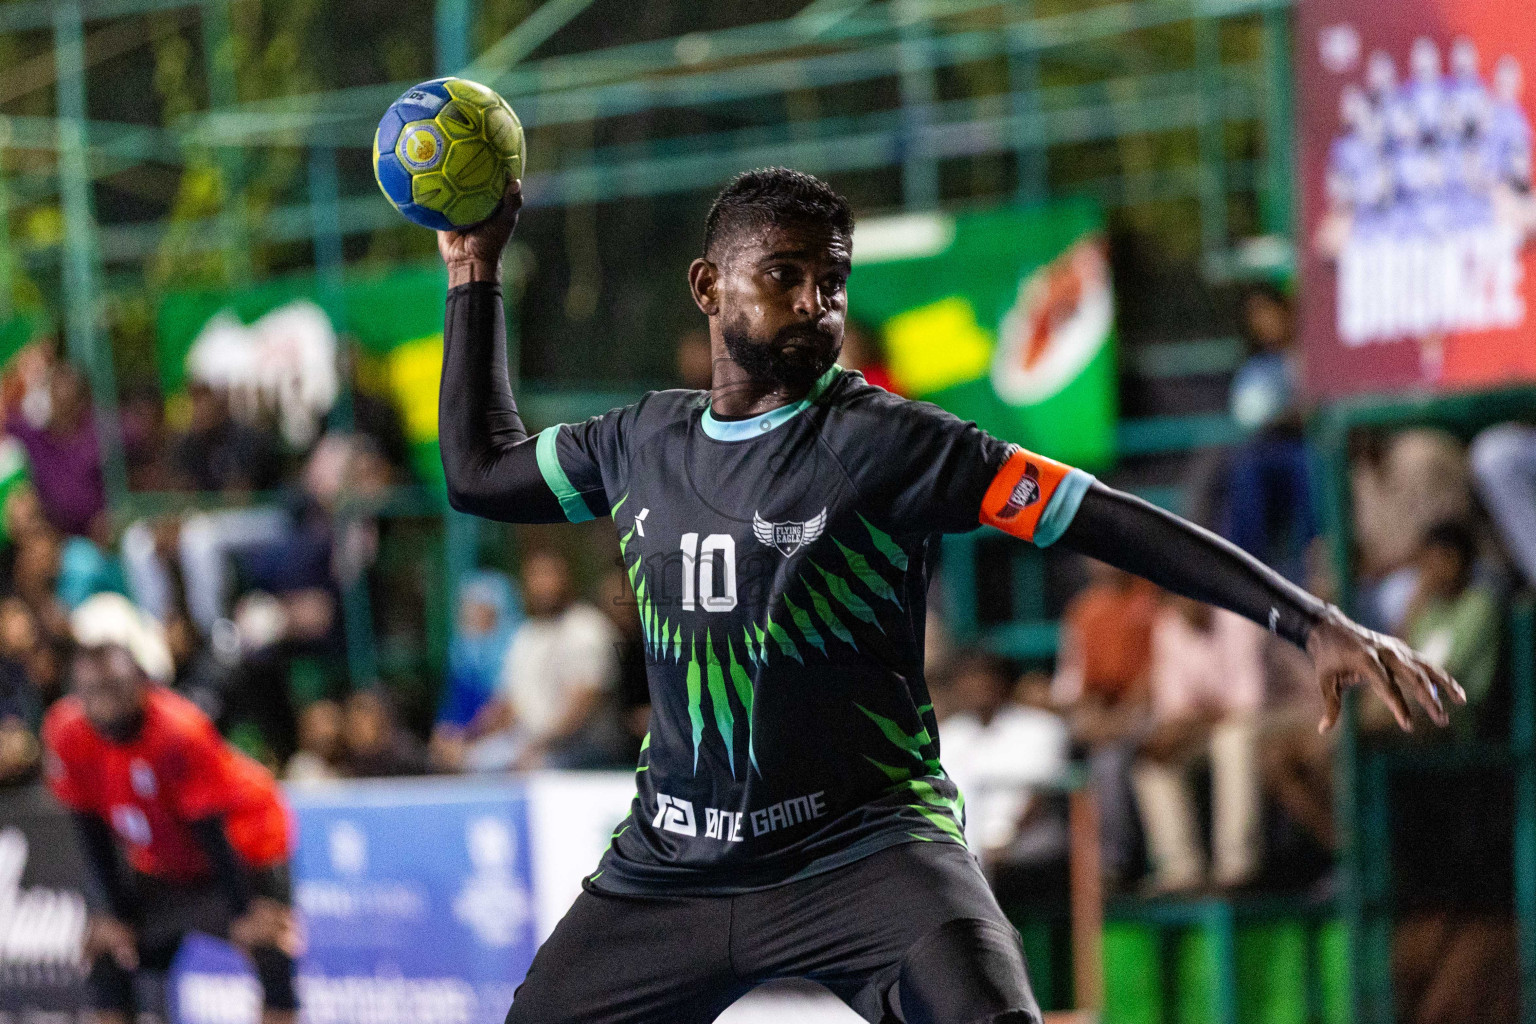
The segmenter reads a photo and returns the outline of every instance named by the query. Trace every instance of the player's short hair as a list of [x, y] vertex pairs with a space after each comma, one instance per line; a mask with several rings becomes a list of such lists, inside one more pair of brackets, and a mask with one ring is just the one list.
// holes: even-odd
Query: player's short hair
[[706, 258], [716, 259], [729, 242], [746, 231], [760, 231], [770, 226], [790, 223], [826, 225], [851, 240], [854, 222], [850, 203], [828, 184], [813, 175], [783, 167], [771, 167], [747, 171], [734, 178], [716, 198], [706, 218], [703, 250]]

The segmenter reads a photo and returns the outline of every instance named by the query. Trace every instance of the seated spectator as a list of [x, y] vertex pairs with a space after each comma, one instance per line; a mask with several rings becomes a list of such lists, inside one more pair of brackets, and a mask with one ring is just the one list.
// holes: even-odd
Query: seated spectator
[[133, 492], [170, 490], [175, 484], [167, 458], [169, 443], [165, 421], [165, 402], [157, 384], [150, 381], [142, 381], [126, 387], [118, 408], [128, 489]]
[[1416, 583], [1415, 561], [1430, 527], [1443, 521], [1466, 521], [1472, 512], [1467, 455], [1456, 438], [1442, 431], [1420, 428], [1397, 432], [1389, 437], [1368, 433], [1361, 436], [1351, 459], [1351, 480], [1356, 538], [1359, 560], [1361, 622], [1389, 633], [1400, 633]]
[[13, 491], [6, 501], [5, 516], [12, 543], [6, 552], [10, 562], [7, 575], [8, 591], [26, 605], [44, 638], [61, 639], [68, 636], [67, 612], [59, 598], [60, 566], [62, 539], [59, 533], [46, 519], [36, 492], [29, 486], [22, 486]]
[[[332, 584], [345, 588], [371, 561], [377, 534], [374, 525], [364, 516], [349, 518], [339, 543], [337, 512], [345, 501], [366, 501], [376, 498], [388, 484], [388, 471], [368, 442], [355, 435], [328, 434], [319, 441], [306, 462], [299, 487], [289, 494], [287, 505], [229, 509], [190, 516], [175, 538], [188, 615], [204, 637], [209, 636], [221, 619], [240, 619], [231, 607], [237, 568], [252, 588], [283, 598], [303, 594], [308, 602], [300, 612], [318, 609]], [[169, 535], [142, 521], [124, 533], [123, 552], [130, 590], [143, 607], [164, 623], [175, 617], [178, 604], [175, 575], [166, 555]], [[333, 608], [319, 629], [309, 615], [291, 619], [307, 641], [327, 633], [337, 620]], [[286, 638], [286, 633], [268, 636], [258, 630], [249, 637], [258, 649]]]
[[599, 610], [574, 598], [568, 565], [563, 557], [551, 551], [536, 551], [524, 559], [522, 581], [526, 620], [518, 627], [510, 648], [495, 701], [484, 712], [491, 733], [470, 748], [466, 762], [473, 771], [545, 768], [578, 768], [608, 766], [617, 762], [620, 747], [613, 707], [618, 670], [614, 628]]
[[[35, 731], [27, 726], [20, 717], [6, 714], [0, 706], [0, 786], [17, 785], [35, 780], [40, 757], [38, 740]], [[4, 697], [0, 695], [0, 704], [4, 703]]]
[[1251, 435], [1234, 454], [1229, 475], [1224, 535], [1249, 553], [1276, 566], [1292, 580], [1302, 577], [1304, 552], [1318, 532], [1312, 501], [1311, 458], [1301, 427], [1291, 305], [1288, 297], [1273, 287], [1255, 286], [1242, 298], [1242, 329], [1252, 353], [1233, 378], [1230, 415]]
[[6, 493], [3, 505], [5, 543], [0, 549], [0, 584], [6, 592], [13, 593], [15, 588], [14, 571], [20, 548], [33, 538], [52, 536], [56, 533], [47, 521], [35, 489], [28, 481], [22, 481]]
[[123, 534], [121, 549], [128, 584], [134, 600], [161, 622], [170, 622], [182, 605], [201, 636], [208, 637], [218, 620], [228, 617], [234, 559], [243, 549], [281, 543], [292, 524], [288, 512], [280, 507], [258, 506], [226, 509], [193, 514], [180, 524], [144, 521], [133, 522]]
[[368, 359], [356, 339], [345, 339], [345, 357], [342, 361], [342, 372], [349, 385], [345, 401], [338, 401], [326, 416], [327, 432], [353, 433], [369, 438], [387, 465], [391, 483], [409, 483], [415, 479], [410, 444], [399, 408], [388, 395], [387, 377], [382, 384], [370, 385], [371, 381], [364, 379], [382, 376], [363, 372], [377, 361]]
[[36, 702], [41, 710], [62, 694], [63, 684], [59, 644], [41, 630], [35, 617], [25, 602], [13, 597], [0, 601], [0, 671], [14, 672], [25, 679], [32, 694], [31, 698], [19, 697], [22, 703]]
[[120, 561], [111, 552], [113, 547], [91, 538], [75, 536], [65, 540], [59, 551], [59, 563], [57, 575], [56, 595], [66, 611], [71, 611], [89, 598], [100, 593], [115, 593], [127, 596], [128, 590]]
[[1099, 562], [1089, 562], [1090, 583], [1068, 604], [1062, 619], [1056, 677], [1052, 685], [1052, 700], [1070, 721], [1074, 740], [1087, 748], [1090, 773], [1099, 808], [1102, 864], [1108, 885], [1113, 888], [1134, 876], [1139, 857], [1139, 831], [1129, 775], [1140, 736], [1145, 729], [1147, 683], [1151, 660], [1153, 622], [1159, 607], [1159, 591], [1151, 584]]
[[52, 526], [65, 535], [89, 536], [97, 516], [105, 510], [106, 503], [100, 450], [89, 393], [84, 376], [69, 364], [54, 365], [48, 377], [48, 400], [44, 408], [29, 407], [25, 400], [7, 414], [6, 430], [26, 448], [34, 485], [46, 518]]
[[17, 629], [16, 616], [28, 614], [13, 607], [18, 603], [10, 599], [0, 611], [0, 786], [28, 781], [34, 777], [39, 758], [38, 730], [41, 724], [42, 710], [41, 695], [30, 679], [23, 661], [15, 657], [17, 644], [29, 645], [36, 642], [35, 635], [11, 636]]
[[1470, 528], [1460, 522], [1445, 522], [1430, 528], [1416, 562], [1418, 584], [1406, 617], [1404, 636], [1426, 659], [1450, 673], [1467, 693], [1466, 711], [1453, 717], [1453, 723], [1463, 735], [1473, 730], [1477, 712], [1492, 689], [1500, 653], [1501, 618], [1498, 597], [1490, 586], [1474, 581], [1473, 572], [1476, 556], [1476, 541]]
[[341, 761], [345, 775], [356, 778], [376, 778], [427, 774], [429, 766], [425, 750], [416, 738], [399, 726], [387, 697], [381, 689], [374, 687], [355, 692], [346, 703], [342, 727], [343, 753]]
[[482, 570], [467, 575], [460, 584], [457, 617], [449, 648], [448, 672], [431, 743], [434, 764], [452, 772], [463, 768], [467, 743], [480, 738], [484, 731], [482, 713], [493, 700], [521, 613], [520, 604], [507, 578], [499, 572]]
[[283, 468], [283, 450], [281, 438], [273, 431], [241, 422], [233, 415], [228, 390], [194, 379], [187, 388], [192, 413], [187, 431], [172, 442], [170, 462], [173, 484], [177, 489], [224, 494], [242, 494], [271, 489], [281, 483]]
[[1001, 660], [980, 653], [963, 657], [952, 673], [948, 686], [947, 714], [940, 727], [944, 767], [967, 801], [966, 830], [969, 843], [986, 862], [1037, 862], [1061, 855], [1065, 848], [1065, 831], [1061, 820], [1041, 818], [1034, 788], [1060, 786], [1067, 772], [1069, 739], [1066, 723], [1053, 712], [1012, 700], [1013, 676]]
[[[122, 554], [133, 598], [164, 624], [171, 620], [181, 602], [170, 561], [178, 560], [186, 607], [198, 629], [205, 637], [227, 612], [229, 560], [239, 549], [277, 541], [284, 533], [287, 517], [280, 507], [249, 507], [224, 509], [191, 515], [177, 530], [175, 525], [141, 520], [130, 525], [123, 535]], [[188, 388], [192, 417], [187, 431], [172, 442], [168, 462], [172, 486], [176, 489], [219, 494], [235, 499], [277, 487], [283, 479], [283, 446], [275, 431], [242, 422], [233, 415], [228, 390], [194, 379]]]
[[[1333, 733], [1320, 733], [1317, 726], [1324, 713], [1324, 704], [1310, 659], [1303, 652], [1276, 636], [1266, 638], [1263, 654], [1266, 700], [1260, 747], [1260, 762], [1265, 791], [1325, 855], [1337, 849], [1334, 821]], [[1309, 588], [1315, 593], [1327, 592], [1315, 583]]]
[[1210, 880], [1222, 887], [1238, 887], [1256, 878], [1260, 853], [1260, 800], [1256, 745], [1257, 717], [1263, 702], [1262, 630], [1233, 614], [1182, 598], [1168, 598], [1154, 623], [1151, 686], [1153, 730], [1142, 745], [1133, 773], [1133, 783], [1153, 865], [1150, 890], [1161, 894], [1195, 889], [1207, 883], [1207, 861], [1201, 849], [1191, 775], [1197, 765], [1208, 762], [1211, 769], [1214, 867]]
[[1526, 585], [1536, 587], [1536, 427], [1512, 423], [1489, 428], [1475, 438], [1471, 450], [1471, 466], [1478, 491]]
[[[217, 598], [203, 613], [218, 615], [203, 629], [223, 668], [198, 680], [208, 709], [232, 735], [239, 729], [243, 744], [280, 765], [295, 749], [297, 727], [289, 686], [294, 658], [302, 656], [339, 672], [345, 658], [341, 595], [361, 579], [377, 553], [378, 527], [368, 510], [387, 485], [387, 471], [365, 440], [353, 435], [325, 435], [306, 462], [301, 488], [291, 495], [288, 507], [275, 510], [277, 530], [269, 536], [224, 536], [213, 550], [220, 558], [206, 566]], [[197, 590], [188, 576], [187, 597], [190, 605]]]
[[343, 742], [343, 714], [341, 706], [334, 701], [322, 699], [311, 703], [299, 716], [298, 731], [299, 748], [287, 763], [282, 777], [290, 783], [303, 784], [327, 781], [342, 778], [345, 760]]

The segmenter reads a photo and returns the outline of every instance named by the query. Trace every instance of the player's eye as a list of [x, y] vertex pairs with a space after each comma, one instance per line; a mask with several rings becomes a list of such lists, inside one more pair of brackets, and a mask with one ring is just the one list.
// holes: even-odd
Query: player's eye
[[767, 272], [769, 277], [781, 284], [787, 284], [792, 282], [796, 276], [794, 268], [783, 266], [770, 268]]

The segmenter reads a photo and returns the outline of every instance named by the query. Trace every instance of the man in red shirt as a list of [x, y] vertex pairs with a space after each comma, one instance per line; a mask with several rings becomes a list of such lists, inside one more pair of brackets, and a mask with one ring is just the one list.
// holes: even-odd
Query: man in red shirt
[[228, 938], [250, 955], [265, 994], [264, 1024], [293, 1024], [297, 1008], [292, 969], [299, 939], [292, 915], [288, 866], [292, 834], [288, 813], [271, 773], [227, 744], [203, 712], [156, 681], [170, 677], [170, 657], [154, 623], [120, 595], [103, 594], [82, 603], [70, 620], [77, 647], [71, 663], [72, 693], [52, 707], [43, 728], [52, 792], [72, 811], [97, 887], [86, 943], [92, 991], [102, 1024], [126, 1024], [136, 1018], [134, 974], [139, 970], [166, 971], [188, 930]]
[[1115, 889], [1131, 878], [1139, 859], [1139, 830], [1130, 774], [1148, 718], [1147, 687], [1152, 656], [1152, 628], [1162, 598], [1157, 586], [1100, 562], [1089, 562], [1090, 582], [1068, 605], [1062, 619], [1057, 673], [1053, 685], [1053, 701], [1069, 719], [1075, 740], [1087, 749], [1089, 768], [1100, 811], [1101, 860], [1108, 884]]

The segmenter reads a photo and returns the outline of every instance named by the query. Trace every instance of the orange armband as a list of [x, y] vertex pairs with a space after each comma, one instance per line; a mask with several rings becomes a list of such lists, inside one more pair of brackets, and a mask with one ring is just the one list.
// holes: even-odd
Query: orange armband
[[1069, 525], [1094, 478], [1089, 474], [1016, 447], [1011, 456], [999, 471], [984, 496], [979, 517], [980, 522], [1042, 547], [1055, 542]]

